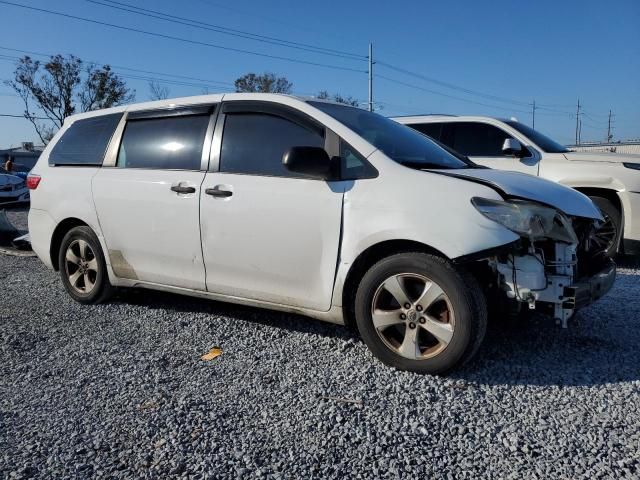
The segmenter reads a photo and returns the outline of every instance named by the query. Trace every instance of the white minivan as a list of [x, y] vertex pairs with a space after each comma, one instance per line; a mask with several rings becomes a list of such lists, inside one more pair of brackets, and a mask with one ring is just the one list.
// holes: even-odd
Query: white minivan
[[103, 302], [116, 287], [142, 287], [294, 312], [340, 324], [355, 324], [367, 345], [380, 360], [399, 369], [431, 373], [443, 373], [470, 359], [482, 342], [486, 327], [488, 303], [515, 311], [523, 306], [545, 312], [564, 325], [577, 309], [603, 296], [615, 279], [615, 266], [592, 239], [601, 215], [589, 198], [567, 187], [527, 175], [482, 168], [446, 150], [418, 132], [379, 115], [355, 107], [276, 94], [224, 94], [165, 100], [70, 116], [43, 153], [27, 180], [31, 193], [29, 228], [34, 251], [48, 267], [59, 270], [67, 292], [80, 303]]

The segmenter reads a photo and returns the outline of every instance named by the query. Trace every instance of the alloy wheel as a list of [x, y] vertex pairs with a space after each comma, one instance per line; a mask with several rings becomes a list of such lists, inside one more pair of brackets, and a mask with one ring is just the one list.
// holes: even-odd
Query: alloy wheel
[[591, 239], [593, 243], [604, 251], [609, 251], [617, 237], [617, 233], [616, 228], [611, 217], [602, 210], [600, 210], [603, 217], [603, 221], [599, 228], [594, 232]]
[[372, 320], [376, 332], [385, 345], [397, 354], [409, 359], [420, 360], [431, 358], [441, 353], [451, 342], [455, 328], [455, 316], [450, 299], [439, 285], [425, 276], [409, 273], [402, 273], [387, 278], [377, 289], [373, 297], [371, 309]]
[[79, 239], [70, 243], [65, 254], [65, 270], [69, 283], [74, 290], [79, 293], [85, 295], [89, 294], [95, 287], [98, 276], [98, 262], [93, 250], [87, 241]]

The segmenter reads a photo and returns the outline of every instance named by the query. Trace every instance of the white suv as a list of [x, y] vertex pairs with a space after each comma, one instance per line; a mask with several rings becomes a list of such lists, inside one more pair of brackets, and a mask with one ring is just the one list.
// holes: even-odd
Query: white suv
[[485, 333], [488, 295], [495, 304], [541, 309], [564, 323], [577, 309], [607, 293], [615, 277], [615, 266], [592, 242], [593, 229], [602, 217], [588, 197], [558, 184], [522, 174], [481, 169], [441, 148], [422, 134], [376, 114], [353, 107], [275, 94], [222, 94], [153, 102], [71, 116], [43, 153], [27, 181], [33, 195], [28, 221], [34, 251], [47, 266], [59, 270], [68, 294], [81, 303], [94, 303], [106, 299], [114, 287], [143, 287], [299, 313], [339, 324], [354, 321], [368, 347], [385, 363], [405, 370], [442, 373], [469, 359], [479, 347]]
[[474, 162], [491, 168], [524, 172], [567, 185], [589, 196], [600, 209], [605, 219], [594, 239], [604, 245], [611, 256], [620, 250], [628, 254], [640, 254], [640, 155], [629, 155], [613, 153], [595, 153], [573, 152], [528, 126], [517, 121], [486, 117], [464, 116], [424, 115], [394, 118], [400, 123], [410, 126], [468, 157]]

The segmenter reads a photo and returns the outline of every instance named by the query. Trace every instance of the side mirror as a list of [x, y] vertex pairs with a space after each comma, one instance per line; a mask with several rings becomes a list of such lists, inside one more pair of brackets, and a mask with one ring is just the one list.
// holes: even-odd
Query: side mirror
[[282, 164], [290, 171], [311, 178], [326, 180], [331, 176], [331, 161], [329, 156], [323, 148], [319, 147], [304, 147], [293, 147], [283, 155]]
[[508, 155], [512, 155], [517, 157], [521, 156], [522, 148], [522, 144], [517, 140], [512, 138], [508, 138], [504, 140], [502, 148], [503, 153]]

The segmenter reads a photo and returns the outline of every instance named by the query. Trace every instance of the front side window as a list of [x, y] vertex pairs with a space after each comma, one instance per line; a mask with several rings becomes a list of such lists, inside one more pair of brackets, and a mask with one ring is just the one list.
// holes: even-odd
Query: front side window
[[492, 125], [482, 123], [468, 122], [455, 122], [453, 137], [452, 148], [463, 155], [472, 156], [487, 156], [491, 157], [498, 156], [506, 156], [502, 149], [505, 139], [510, 138], [510, 135], [504, 131]]
[[377, 170], [369, 164], [356, 150], [343, 140], [340, 140], [340, 174], [339, 176], [341, 180], [352, 180], [377, 177]]
[[451, 154], [424, 135], [407, 126], [398, 123], [380, 115], [359, 108], [324, 102], [309, 101], [310, 104], [334, 118], [377, 148], [394, 161], [411, 168], [420, 169], [453, 169], [472, 168], [473, 164]]
[[55, 145], [51, 151], [48, 161], [50, 165], [77, 166], [102, 165], [107, 146], [122, 116], [122, 112], [115, 114], [103, 115], [77, 120], [72, 123]]
[[210, 115], [189, 115], [191, 116], [155, 118], [128, 121], [126, 126], [118, 155], [117, 166], [123, 168], [135, 168], [181, 170], [200, 170], [202, 150]]
[[287, 170], [282, 161], [284, 155], [291, 147], [324, 147], [324, 137], [317, 132], [279, 116], [263, 113], [228, 113], [225, 120], [220, 159], [220, 172], [273, 176], [290, 177], [299, 176]]

